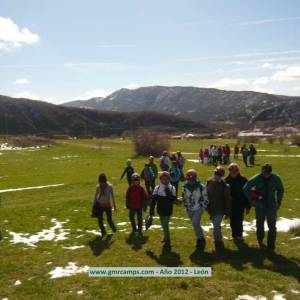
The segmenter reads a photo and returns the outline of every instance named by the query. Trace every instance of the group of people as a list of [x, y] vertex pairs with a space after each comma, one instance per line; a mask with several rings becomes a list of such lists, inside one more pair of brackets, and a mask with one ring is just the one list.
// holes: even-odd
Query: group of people
[[[224, 248], [221, 226], [223, 219], [230, 219], [230, 223], [233, 241], [239, 242], [243, 240], [243, 228], [244, 212], [249, 213], [251, 206], [255, 206], [257, 240], [261, 248], [265, 247], [263, 243], [264, 237], [264, 223], [266, 218], [269, 229], [267, 244], [267, 249], [275, 250], [277, 209], [281, 206], [284, 190], [280, 177], [272, 172], [272, 167], [269, 163], [262, 166], [261, 173], [256, 175], [248, 181], [240, 172], [239, 166], [235, 163], [231, 163], [228, 167], [229, 174], [225, 178], [225, 169], [221, 166], [217, 166], [205, 185], [201, 182], [195, 169], [190, 169], [183, 175], [183, 168], [184, 160], [180, 151], [173, 156], [172, 161], [165, 151], [160, 160], [160, 173], [152, 155], [149, 157], [149, 161], [142, 170], [141, 175], [134, 171], [131, 160], [127, 160], [127, 165], [121, 177], [122, 178], [126, 175], [129, 184], [126, 194], [126, 206], [129, 211], [129, 217], [133, 235], [143, 236], [143, 214], [149, 207], [149, 213], [145, 221], [146, 229], [150, 227], [156, 211], [159, 216], [163, 232], [163, 241], [166, 247], [171, 247], [171, 241], [169, 223], [173, 213], [173, 206], [177, 201], [178, 185], [179, 181], [184, 181], [182, 195], [182, 200], [187, 214], [193, 226], [196, 238], [196, 248], [202, 252], [205, 247], [206, 241], [201, 224], [202, 215], [207, 211], [213, 224], [213, 234], [216, 251]], [[112, 185], [108, 183], [105, 174], [101, 174], [94, 198], [92, 215], [98, 218], [99, 226], [102, 235], [107, 234], [102, 220], [105, 211], [107, 218], [107, 222], [115, 233], [116, 228], [112, 219], [112, 209], [116, 209]], [[146, 191], [141, 184], [141, 178], [145, 181]], [[159, 177], [159, 182], [156, 186], [156, 181]]]
[[218, 145], [212, 145], [211, 144], [209, 148], [202, 149], [202, 147], [199, 151], [199, 161], [203, 164], [207, 165], [208, 164], [212, 164], [216, 165], [221, 164], [229, 164], [230, 162], [230, 155], [231, 151], [230, 146], [227, 144], [223, 146], [222, 145], [216, 146]]
[[[243, 159], [243, 161], [246, 167], [250, 166], [254, 166], [255, 164], [255, 157], [257, 153], [257, 151], [253, 144], [250, 144], [249, 149], [245, 143], [241, 148], [241, 152]], [[236, 147], [238, 147], [237, 145]], [[249, 163], [248, 161], [249, 159]], [[238, 153], [237, 154], [238, 156]]]

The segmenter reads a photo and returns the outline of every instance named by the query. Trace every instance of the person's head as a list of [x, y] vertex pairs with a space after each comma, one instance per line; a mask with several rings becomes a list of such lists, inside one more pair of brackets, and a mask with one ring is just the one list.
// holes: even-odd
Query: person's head
[[140, 185], [140, 175], [137, 173], [133, 173], [131, 177], [131, 181], [133, 185]]
[[217, 181], [221, 180], [224, 175], [225, 175], [225, 171], [223, 167], [221, 166], [217, 166], [214, 171], [214, 177]]
[[262, 167], [261, 171], [263, 176], [266, 178], [269, 178], [271, 176], [272, 172], [272, 165], [270, 164], [264, 164]]
[[163, 152], [163, 156], [167, 156], [168, 154], [168, 153], [165, 149]]
[[230, 177], [234, 178], [238, 176], [240, 172], [239, 167], [236, 163], [231, 163], [228, 167], [228, 169]]
[[149, 156], [149, 162], [152, 163], [154, 162], [154, 158], [151, 154], [151, 156]]
[[196, 183], [197, 177], [197, 171], [194, 169], [189, 169], [186, 173], [186, 178], [187, 182], [191, 185], [194, 185]]
[[181, 157], [182, 153], [181, 155], [181, 151], [177, 151], [177, 156], [180, 157]]
[[170, 176], [169, 172], [164, 171], [164, 173], [163, 171], [160, 175], [160, 180], [162, 184], [167, 185], [169, 184], [170, 180]]
[[100, 187], [103, 187], [107, 185], [107, 178], [105, 174], [103, 173], [99, 175], [98, 180]]
[[127, 166], [131, 166], [132, 164], [131, 158], [130, 160], [129, 158], [126, 162]]
[[172, 162], [172, 167], [175, 167], [173, 168], [177, 167], [177, 163], [174, 159]]

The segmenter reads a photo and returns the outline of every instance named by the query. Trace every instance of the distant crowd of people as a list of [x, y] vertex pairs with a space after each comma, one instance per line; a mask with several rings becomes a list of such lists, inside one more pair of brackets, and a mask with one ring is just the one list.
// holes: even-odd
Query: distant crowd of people
[[[284, 190], [280, 177], [272, 172], [272, 167], [269, 163], [263, 165], [260, 172], [248, 181], [241, 173], [238, 164], [230, 163], [228, 169], [228, 174], [225, 178], [225, 168], [220, 164], [230, 162], [230, 149], [227, 144], [223, 147], [211, 146], [206, 152], [211, 153], [212, 163], [219, 164], [214, 170], [212, 177], [208, 179], [205, 185], [201, 182], [195, 169], [190, 169], [184, 172], [185, 159], [180, 151], [170, 155], [165, 150], [159, 160], [159, 167], [155, 162], [155, 158], [151, 156], [140, 173], [136, 172], [130, 159], [127, 160], [121, 179], [127, 176], [128, 188], [125, 194], [126, 206], [129, 211], [129, 218], [132, 229], [132, 235], [142, 236], [144, 225], [143, 213], [149, 208], [149, 213], [145, 220], [145, 229], [151, 227], [156, 209], [163, 231], [163, 242], [166, 247], [171, 247], [171, 242], [169, 224], [173, 211], [173, 204], [182, 202], [193, 226], [196, 238], [196, 248], [202, 252], [205, 247], [206, 241], [201, 224], [202, 215], [207, 211], [213, 224], [213, 233], [216, 251], [224, 248], [221, 226], [223, 219], [230, 219], [230, 223], [233, 241], [238, 242], [243, 240], [243, 227], [244, 213], [249, 213], [251, 206], [255, 206], [257, 234], [257, 239], [260, 247], [264, 247], [263, 241], [264, 237], [264, 222], [266, 218], [269, 229], [267, 243], [267, 249], [275, 250], [277, 209], [281, 206]], [[112, 209], [116, 210], [113, 188], [109, 183], [105, 174], [101, 174], [98, 179], [99, 183], [96, 189], [93, 203], [92, 216], [97, 218], [102, 236], [107, 235], [103, 221], [103, 213], [107, 214], [107, 221], [113, 232], [117, 230], [112, 219]], [[239, 152], [246, 156], [246, 150], [252, 164], [255, 160], [250, 156], [255, 156], [256, 151], [252, 144], [248, 149], [245, 145], [240, 149], [234, 149], [234, 158], [238, 158]], [[182, 198], [178, 199], [179, 182], [183, 181]], [[206, 156], [201, 156], [204, 164]], [[145, 189], [141, 184], [142, 179], [145, 184]]]
[[[225, 144], [224, 146], [220, 145], [211, 145], [207, 148], [203, 149], [202, 147], [199, 151], [199, 162], [206, 165], [211, 164], [215, 165], [222, 164], [226, 165], [230, 163], [231, 150], [229, 145]], [[233, 157], [236, 161], [241, 153], [243, 160], [246, 167], [255, 165], [255, 157], [257, 152], [253, 144], [250, 144], [249, 149], [245, 143], [241, 148], [237, 143], [233, 150]]]

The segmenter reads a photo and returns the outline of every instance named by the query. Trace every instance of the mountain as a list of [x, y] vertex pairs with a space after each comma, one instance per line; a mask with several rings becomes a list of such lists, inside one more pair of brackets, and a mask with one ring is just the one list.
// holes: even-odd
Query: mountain
[[111, 112], [60, 106], [40, 101], [24, 99], [17, 99], [0, 95], [0, 134], [52, 134], [84, 135], [107, 136], [115, 134], [120, 134], [126, 130], [135, 130], [141, 128], [159, 128], [160, 131], [182, 131], [194, 129], [198, 131], [205, 129], [203, 125], [190, 120], [185, 120], [181, 118], [154, 112], [150, 113], [146, 112], [132, 113]]
[[[299, 116], [292, 108], [295, 104], [300, 102], [300, 97], [292, 97], [275, 95], [250, 91], [227, 91], [208, 88], [186, 87], [151, 86], [149, 87], [142, 87], [134, 90], [126, 89], [121, 89], [113, 93], [107, 97], [96, 102], [92, 98], [93, 108], [110, 111], [132, 112], [147, 111], [153, 111], [171, 114], [174, 116], [179, 116], [199, 122], [218, 124], [222, 126], [226, 124], [243, 128], [251, 126], [258, 120], [263, 123], [265, 121], [261, 119], [264, 115], [268, 124], [295, 123], [300, 123]], [[282, 114], [278, 120], [277, 114], [271, 109], [279, 108], [282, 104], [288, 112], [286, 115]], [[89, 101], [85, 102], [80, 102], [80, 107], [90, 107]], [[66, 103], [62, 105], [68, 106], [70, 104]]]
[[87, 100], [79, 100], [71, 101], [66, 104], [66, 106], [71, 107], [83, 108], [92, 109], [99, 109], [99, 105], [102, 100], [104, 100], [104, 98], [102, 97], [97, 97]]

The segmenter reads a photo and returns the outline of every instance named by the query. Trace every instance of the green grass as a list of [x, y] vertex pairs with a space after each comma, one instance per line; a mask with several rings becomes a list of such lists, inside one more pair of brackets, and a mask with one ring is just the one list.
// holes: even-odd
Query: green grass
[[[172, 249], [169, 254], [162, 251], [161, 230], [154, 230], [145, 233], [145, 239], [141, 241], [131, 240], [125, 232], [118, 232], [110, 238], [103, 240], [93, 234], [76, 231], [98, 229], [95, 219], [90, 218], [91, 203], [99, 173], [105, 171], [114, 187], [118, 209], [114, 214], [115, 223], [128, 221], [128, 213], [125, 207], [126, 180], [119, 181], [126, 159], [132, 156], [136, 170], [141, 170], [146, 159], [139, 157], [135, 158], [130, 141], [102, 139], [94, 140], [59, 141], [55, 146], [37, 151], [8, 151], [0, 156], [0, 189], [34, 186], [61, 183], [66, 184], [60, 187], [45, 189], [6, 193], [2, 194], [2, 205], [0, 209], [0, 225], [6, 238], [0, 242], [0, 298], [21, 299], [130, 299], [197, 299], [233, 299], [239, 295], [247, 294], [252, 296], [261, 295], [272, 299], [272, 289], [284, 294], [287, 299], [296, 299], [298, 295], [291, 293], [291, 290], [300, 290], [299, 282], [300, 274], [300, 240], [290, 240], [295, 236], [292, 232], [278, 233], [276, 254], [270, 254], [260, 251], [256, 244], [254, 231], [246, 237], [246, 243], [241, 250], [230, 241], [225, 240], [226, 250], [220, 254], [214, 253], [212, 232], [207, 233], [207, 251], [201, 256], [194, 252], [195, 237], [190, 223], [184, 220], [172, 219], [173, 224], [189, 227], [187, 229], [171, 231]], [[213, 278], [90, 278], [85, 274], [80, 274], [69, 277], [50, 279], [49, 272], [58, 266], [66, 267], [69, 262], [76, 262], [78, 266], [211, 266], [213, 271]], [[300, 196], [299, 181], [300, 175], [299, 158], [287, 157], [270, 158], [258, 157], [257, 163], [271, 162], [275, 171], [281, 175], [286, 191], [279, 217], [294, 218], [299, 217], [300, 207]], [[52, 226], [51, 217], [61, 221], [69, 220], [63, 227], [70, 229], [69, 239], [57, 242], [49, 241], [36, 243], [36, 249], [21, 244], [11, 245], [9, 231], [28, 233], [35, 233]], [[172, 141], [172, 150], [180, 150], [186, 152], [198, 152], [199, 148], [209, 145], [211, 141]], [[256, 148], [269, 150], [258, 154], [300, 154], [299, 148], [291, 148], [287, 151], [285, 145], [273, 144], [259, 144]], [[203, 183], [212, 173], [213, 167], [187, 162], [186, 168], [192, 167], [197, 169]], [[239, 160], [243, 174], [249, 178], [259, 171], [260, 167], [244, 168]], [[187, 218], [185, 208], [177, 205], [173, 216]], [[85, 244], [84, 248], [72, 251], [61, 247]], [[253, 209], [245, 220], [252, 221], [254, 217]], [[61, 156], [77, 156], [58, 160], [52, 158]], [[208, 224], [209, 220], [206, 213], [202, 223]], [[15, 280], [22, 280], [22, 285], [14, 286]], [[224, 236], [230, 237], [230, 230], [224, 230]], [[196, 159], [197, 155], [190, 155], [185, 157]], [[83, 295], [76, 294], [81, 290], [85, 291]], [[226, 141], [213, 141], [215, 143], [223, 143]], [[52, 266], [46, 263], [53, 262]]]

